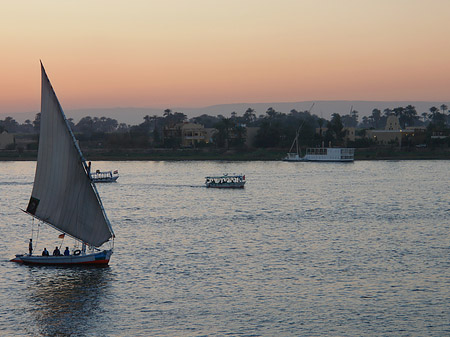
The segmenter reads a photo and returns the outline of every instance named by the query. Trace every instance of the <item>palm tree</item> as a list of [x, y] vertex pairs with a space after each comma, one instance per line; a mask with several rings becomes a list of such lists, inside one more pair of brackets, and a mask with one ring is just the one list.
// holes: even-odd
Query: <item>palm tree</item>
[[404, 113], [405, 123], [409, 126], [413, 126], [415, 121], [417, 118], [417, 112], [414, 106], [410, 105], [409, 105], [404, 109]]
[[373, 120], [375, 125], [374, 124], [375, 129], [378, 129], [379, 125], [379, 122], [381, 118], [381, 111], [378, 109], [374, 109], [372, 110], [372, 114], [371, 116]]
[[273, 118], [279, 113], [276, 110], [271, 107], [269, 107], [266, 112], [266, 114], [267, 114], [269, 118]]
[[163, 115], [165, 119], [164, 120], [164, 125], [168, 127], [173, 127], [174, 123], [174, 116], [171, 109], [165, 109]]
[[33, 126], [35, 130], [35, 131], [39, 131], [40, 129], [40, 125], [41, 113], [37, 113], [35, 117], [35, 120], [33, 122]]
[[433, 122], [436, 118], [437, 113], [439, 113], [439, 112], [438, 108], [437, 108], [433, 106], [429, 109], [430, 113], [428, 116]]
[[151, 117], [148, 115], [147, 115], [143, 117], [144, 121], [144, 123], [149, 124], [150, 124], [151, 120]]
[[216, 123], [215, 127], [218, 131], [217, 136], [217, 142], [219, 147], [223, 146], [224, 147], [228, 149], [229, 148], [230, 132], [231, 127], [232, 129], [233, 123], [231, 119], [232, 118], [223, 118], [219, 121], [221, 122]]
[[2, 124], [4, 129], [9, 132], [12, 133], [16, 132], [19, 125], [13, 118], [8, 116], [9, 117], [6, 117]]
[[362, 118], [362, 122], [360, 126], [361, 127], [365, 128], [369, 126], [371, 118], [366, 116], [363, 116]]
[[392, 109], [388, 108], [387, 108], [383, 110], [385, 116], [387, 117], [391, 115], [392, 115], [393, 111]]
[[429, 110], [430, 112], [429, 117], [433, 123], [438, 125], [441, 127], [443, 127], [445, 123], [445, 115], [440, 113], [438, 108], [437, 108], [433, 106]]
[[406, 123], [405, 116], [404, 114], [405, 108], [401, 107], [398, 107], [393, 109], [395, 116], [397, 116], [401, 127], [404, 128]]
[[428, 118], [428, 113], [427, 112], [423, 112], [421, 115], [423, 119], [423, 121], [425, 124]]
[[330, 137], [334, 138], [337, 142], [341, 142], [343, 139], [345, 135], [345, 131], [343, 129], [343, 124], [341, 118], [341, 116], [337, 113], [333, 113], [331, 119], [328, 123], [328, 129], [327, 133], [328, 133]]
[[256, 118], [255, 110], [251, 108], [248, 108], [244, 114], [243, 117], [246, 124], [253, 122]]

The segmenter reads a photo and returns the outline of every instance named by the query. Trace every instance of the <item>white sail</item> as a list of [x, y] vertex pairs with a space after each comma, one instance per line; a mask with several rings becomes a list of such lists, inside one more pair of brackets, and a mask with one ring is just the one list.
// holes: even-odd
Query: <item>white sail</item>
[[105, 213], [96, 189], [89, 176], [85, 162], [54, 91], [41, 63], [42, 84], [41, 95], [41, 112], [39, 146], [34, 185], [27, 212], [57, 228], [71, 236], [88, 244], [98, 247], [113, 237], [113, 232]]

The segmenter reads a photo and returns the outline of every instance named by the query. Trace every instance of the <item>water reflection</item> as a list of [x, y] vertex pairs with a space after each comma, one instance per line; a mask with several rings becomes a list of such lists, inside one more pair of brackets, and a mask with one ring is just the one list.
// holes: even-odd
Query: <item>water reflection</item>
[[39, 267], [30, 267], [29, 284], [27, 288], [32, 315], [36, 322], [36, 326], [40, 334], [55, 336], [79, 336], [94, 331], [104, 306], [104, 298], [108, 296], [110, 285], [111, 273], [109, 268], [85, 268]]

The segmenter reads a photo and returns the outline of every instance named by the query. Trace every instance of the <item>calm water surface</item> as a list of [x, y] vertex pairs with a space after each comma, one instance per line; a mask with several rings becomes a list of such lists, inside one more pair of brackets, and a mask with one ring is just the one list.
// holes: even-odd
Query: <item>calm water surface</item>
[[[8, 262], [15, 254], [26, 252], [33, 221], [19, 209], [26, 208], [31, 193], [35, 162], [0, 162], [0, 336], [344, 336], [450, 336], [450, 290], [449, 161], [365, 161], [348, 164], [261, 162], [95, 162], [94, 169], [118, 169], [121, 174], [118, 183], [97, 185], [116, 234], [115, 250], [108, 268], [29, 267]], [[244, 190], [216, 190], [203, 187], [204, 176], [225, 173], [245, 173], [248, 182]], [[44, 225], [32, 227], [40, 232], [36, 243], [38, 251], [61, 244], [57, 232]]]

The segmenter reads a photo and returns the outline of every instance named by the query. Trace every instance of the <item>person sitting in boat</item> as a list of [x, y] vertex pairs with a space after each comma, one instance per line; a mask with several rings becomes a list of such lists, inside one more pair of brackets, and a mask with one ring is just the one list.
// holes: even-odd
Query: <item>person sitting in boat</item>
[[55, 250], [53, 252], [53, 256], [60, 256], [61, 255], [60, 251], [58, 247], [55, 247]]
[[64, 256], [69, 256], [70, 254], [69, 247], [66, 247], [65, 251], [64, 252]]
[[49, 253], [47, 249], [45, 247], [42, 253], [42, 256], [49, 256]]

